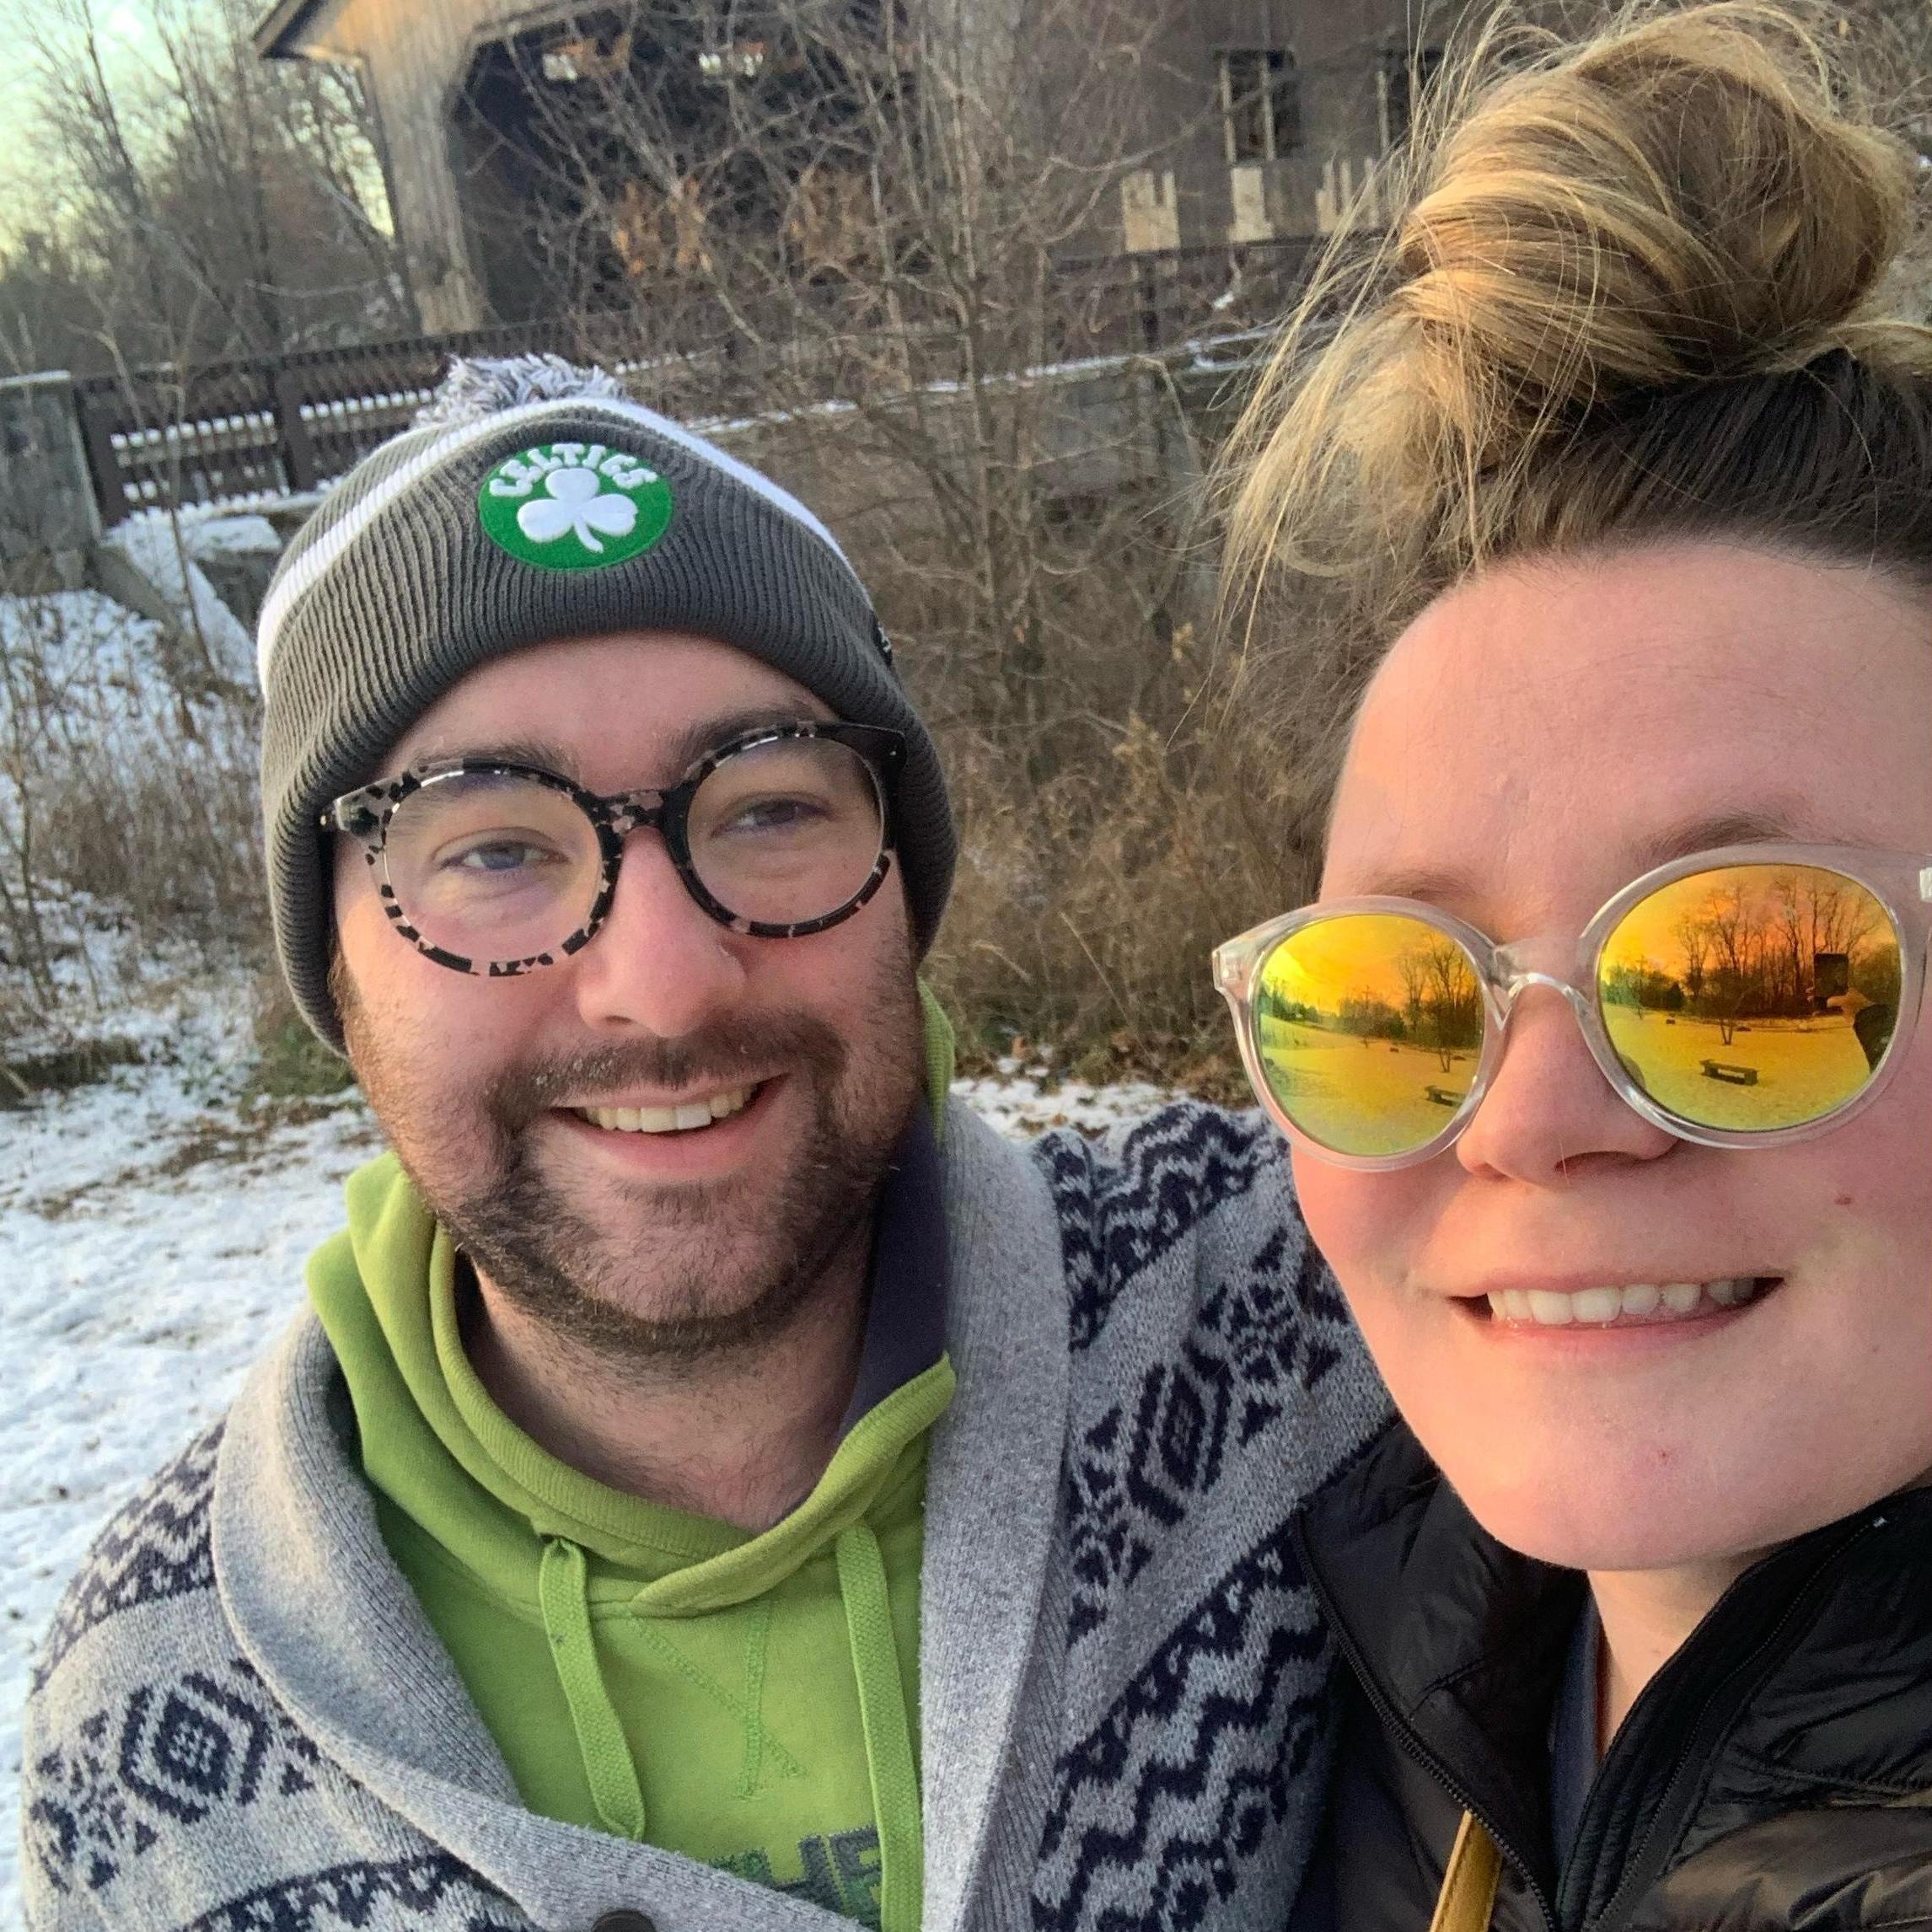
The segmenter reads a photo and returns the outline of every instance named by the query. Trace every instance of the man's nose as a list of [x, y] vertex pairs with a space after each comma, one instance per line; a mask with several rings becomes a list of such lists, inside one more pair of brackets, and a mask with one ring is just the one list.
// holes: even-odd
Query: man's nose
[[758, 942], [738, 938], [701, 910], [686, 888], [658, 832], [640, 829], [626, 839], [611, 907], [599, 931], [572, 963], [577, 1001], [584, 1022], [598, 1029], [639, 1029], [664, 1038], [679, 1038], [695, 1030], [740, 995], [748, 976], [741, 947]]

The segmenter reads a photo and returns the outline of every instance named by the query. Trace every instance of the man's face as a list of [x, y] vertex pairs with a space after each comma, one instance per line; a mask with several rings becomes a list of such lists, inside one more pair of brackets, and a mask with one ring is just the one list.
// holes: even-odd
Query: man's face
[[[1673, 1138], [1629, 1108], [1602, 1076], [1562, 996], [1533, 985], [1521, 996], [1495, 1082], [1460, 1140], [1430, 1161], [1390, 1173], [1348, 1171], [1296, 1151], [1294, 1167], [1312, 1232], [1334, 1265], [1393, 1395], [1425, 1446], [1491, 1533], [1534, 1557], [1588, 1570], [1647, 1569], [1736, 1558], [1841, 1516], [1932, 1468], [1932, 1033], [1923, 1022], [1890, 1087], [1867, 1110], [1816, 1139], [1756, 1151], [1715, 1149]], [[1708, 544], [1494, 572], [1438, 601], [1400, 640], [1368, 694], [1338, 797], [1323, 896], [1425, 892], [1498, 942], [1578, 934], [1602, 904], [1648, 867], [1642, 854], [1662, 835], [1741, 816], [1785, 824], [1802, 841], [1932, 852], [1931, 631], [1924, 598], [1873, 576]], [[1716, 1281], [1774, 1276], [1762, 1298], [1666, 1320], [1559, 1326], [1495, 1318], [1488, 1293]]]
[[[861, 1237], [874, 1191], [922, 1089], [921, 1034], [904, 899], [896, 872], [859, 913], [817, 936], [775, 941], [738, 935], [709, 917], [689, 895], [656, 831], [631, 836], [608, 920], [580, 953], [519, 977], [472, 977], [437, 965], [392, 930], [359, 847], [340, 840], [335, 875], [338, 989], [352, 1060], [384, 1130], [423, 1196], [490, 1282], [558, 1334], [618, 1360], [693, 1356], [764, 1338], [797, 1313], [835, 1257]], [[695, 637], [650, 632], [549, 643], [490, 663], [446, 694], [393, 749], [379, 776], [434, 759], [493, 755], [546, 765], [598, 794], [676, 785], [692, 756], [756, 722], [832, 715], [801, 686], [742, 652]], [[721, 1117], [703, 1126], [657, 1132], [596, 1123], [590, 1113], [652, 1119], [718, 1101]]]

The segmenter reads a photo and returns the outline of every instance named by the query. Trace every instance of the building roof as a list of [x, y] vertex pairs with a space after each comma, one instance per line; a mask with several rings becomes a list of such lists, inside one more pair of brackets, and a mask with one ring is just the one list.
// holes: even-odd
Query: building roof
[[303, 51], [295, 42], [309, 19], [322, 3], [322, 0], [279, 0], [253, 29], [251, 38], [259, 58], [302, 58]]

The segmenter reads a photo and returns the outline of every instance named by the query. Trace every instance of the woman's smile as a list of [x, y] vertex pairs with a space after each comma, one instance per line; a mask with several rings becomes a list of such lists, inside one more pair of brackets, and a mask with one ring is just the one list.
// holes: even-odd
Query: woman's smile
[[1746, 1309], [1781, 1285], [1781, 1276], [1760, 1275], [1738, 1275], [1704, 1280], [1654, 1280], [1576, 1288], [1522, 1286], [1493, 1289], [1479, 1297], [1457, 1297], [1459, 1307], [1500, 1328], [1532, 1331], [1579, 1330], [1613, 1331], [1679, 1328]]

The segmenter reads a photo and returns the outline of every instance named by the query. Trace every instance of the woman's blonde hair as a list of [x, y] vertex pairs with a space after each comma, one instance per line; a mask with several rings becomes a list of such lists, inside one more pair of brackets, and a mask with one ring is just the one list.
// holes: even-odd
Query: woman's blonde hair
[[1482, 566], [1522, 555], [1696, 535], [1779, 545], [1828, 560], [1876, 564], [1932, 584], [1932, 335], [1889, 310], [1883, 287], [1909, 236], [1918, 158], [1858, 106], [1838, 36], [1791, 7], [1727, 1], [1631, 16], [1582, 41], [1558, 45], [1494, 24], [1440, 85], [1437, 124], [1411, 155], [1406, 204], [1378, 250], [1331, 249], [1237, 432], [1228, 580], [1244, 601], [1285, 582], [1320, 597], [1336, 647], [1360, 669], [1428, 600]]

